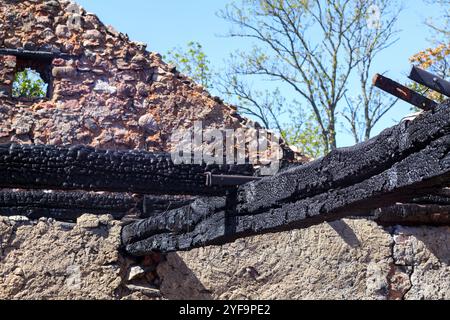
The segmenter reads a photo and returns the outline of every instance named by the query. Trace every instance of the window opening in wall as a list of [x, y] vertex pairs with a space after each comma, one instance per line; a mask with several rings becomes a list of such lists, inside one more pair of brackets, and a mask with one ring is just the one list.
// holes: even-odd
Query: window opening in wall
[[26, 68], [22, 70], [15, 73], [14, 81], [12, 90], [12, 94], [13, 98], [38, 99], [46, 98], [48, 95], [48, 90], [49, 84], [44, 81], [41, 76], [40, 73], [33, 69], [29, 68]]

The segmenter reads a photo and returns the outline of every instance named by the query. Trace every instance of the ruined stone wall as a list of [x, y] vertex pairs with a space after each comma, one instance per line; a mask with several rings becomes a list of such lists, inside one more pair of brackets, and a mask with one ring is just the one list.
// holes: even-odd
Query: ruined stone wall
[[0, 142], [16, 141], [23, 143], [60, 144], [67, 145], [82, 144], [111, 149], [144, 149], [152, 151], [167, 149], [170, 136], [175, 129], [192, 127], [194, 120], [202, 120], [205, 127], [234, 128], [245, 126], [247, 121], [238, 115], [235, 108], [224, 104], [217, 98], [212, 97], [205, 89], [177, 72], [174, 67], [163, 62], [159, 54], [147, 52], [144, 44], [130, 41], [127, 36], [102, 23], [95, 15], [80, 9], [79, 27], [72, 21], [74, 8], [69, 6], [69, 1], [24, 1], [2, 0], [0, 8], [0, 48], [19, 49], [34, 51], [53, 51], [57, 57], [59, 52], [66, 56], [51, 60], [52, 92], [50, 99], [29, 104], [8, 98], [8, 85], [12, 83], [14, 72], [17, 68], [13, 56], [3, 56], [0, 60], [0, 86], [4, 95], [0, 99]]
[[167, 298], [182, 298], [190, 297], [222, 299], [325, 299], [329, 300], [342, 299], [450, 299], [450, 244], [450, 228], [420, 227], [400, 227], [382, 228], [375, 223], [365, 220], [343, 220], [302, 230], [279, 234], [262, 236], [241, 240], [229, 245], [196, 250], [186, 253], [170, 254], [158, 270], [161, 277], [161, 292]]
[[242, 239], [226, 246], [197, 249], [187, 253], [174, 253], [164, 257], [148, 257], [139, 261], [134, 261], [120, 255], [119, 246], [120, 223], [108, 217], [82, 216], [75, 226], [44, 219], [38, 222], [22, 221], [0, 218], [0, 299], [450, 299], [450, 227], [399, 227], [383, 228], [370, 221], [362, 220], [345, 220], [313, 227], [309, 229]]

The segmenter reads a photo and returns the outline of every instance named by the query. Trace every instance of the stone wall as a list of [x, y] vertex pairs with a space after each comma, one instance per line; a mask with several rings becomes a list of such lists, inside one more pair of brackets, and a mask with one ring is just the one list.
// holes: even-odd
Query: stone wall
[[12, 95], [12, 84], [14, 80], [14, 73], [16, 66], [16, 56], [0, 56], [0, 67], [1, 65], [0, 74], [0, 98], [7, 98]]
[[203, 248], [184, 253], [175, 253], [162, 257], [147, 257], [139, 261], [134, 261], [121, 255], [119, 249], [120, 224], [107, 216], [97, 217], [87, 215], [80, 218], [75, 226], [44, 219], [38, 222], [23, 221], [0, 218], [0, 299], [450, 299], [450, 227], [398, 227], [382, 228], [373, 222], [365, 220], [345, 220], [297, 231], [247, 238], [222, 247]]
[[[254, 123], [241, 117], [233, 106], [225, 105], [219, 98], [211, 96], [204, 88], [178, 72], [173, 66], [166, 64], [158, 53], [146, 51], [146, 45], [128, 40], [127, 36], [102, 23], [95, 15], [65, 1], [42, 0], [26, 1], [0, 0], [0, 48], [53, 52], [56, 57], [50, 61], [52, 91], [48, 99], [25, 103], [11, 98], [8, 86], [12, 84], [12, 77], [17, 68], [11, 65], [11, 56], [0, 58], [0, 88], [4, 94], [0, 98], [0, 142], [10, 142], [68, 145], [81, 144], [110, 149], [143, 149], [154, 151], [170, 149], [170, 137], [175, 129], [190, 128], [196, 120], [202, 120], [205, 127], [234, 129], [244, 127], [255, 127]], [[27, 57], [31, 66], [34, 58]], [[21, 63], [21, 68], [27, 67], [27, 63]]]
[[[121, 223], [108, 217], [82, 216], [75, 225], [46, 219], [31, 221], [21, 218], [0, 218], [0, 299], [223, 299], [233, 298], [246, 299], [450, 299], [450, 228], [418, 227], [394, 227], [384, 229], [372, 222], [361, 220], [347, 220], [286, 233], [248, 238], [222, 247], [205, 248], [161, 257], [156, 255], [137, 260], [122, 256], [119, 248]], [[111, 149], [144, 149], [152, 151], [171, 149], [169, 138], [174, 129], [191, 127], [195, 120], [202, 120], [206, 127], [230, 128], [255, 127], [254, 123], [239, 116], [235, 107], [227, 105], [164, 62], [159, 54], [146, 51], [145, 45], [130, 41], [127, 36], [102, 23], [95, 15], [70, 6], [69, 1], [39, 0], [0, 0], [0, 48], [53, 52], [56, 56], [50, 60], [51, 91], [48, 99], [28, 102], [11, 98], [11, 87], [14, 73], [20, 68], [33, 65], [32, 61], [16, 63], [16, 56], [0, 56], [0, 143], [10, 142], [67, 145], [82, 144]], [[77, 9], [80, 15], [73, 21]]]
[[274, 235], [269, 235], [240, 240], [231, 245], [196, 250], [186, 253], [170, 254], [165, 262], [160, 265], [158, 271], [162, 282], [161, 291], [166, 298], [244, 299], [432, 299], [450, 299], [450, 252], [449, 248], [450, 228], [415, 227], [395, 227], [384, 229], [373, 222], [362, 220], [344, 220], [307, 229]]

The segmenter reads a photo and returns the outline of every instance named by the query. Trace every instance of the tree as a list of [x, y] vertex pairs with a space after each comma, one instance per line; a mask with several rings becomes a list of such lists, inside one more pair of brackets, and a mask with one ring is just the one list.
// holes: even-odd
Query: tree
[[230, 74], [227, 82], [221, 87], [227, 87], [229, 93], [234, 93], [255, 106], [251, 109], [260, 115], [259, 107], [248, 98], [256, 96], [248, 94], [250, 89], [243, 90], [238, 87], [246, 81], [233, 80], [249, 76], [255, 76], [287, 85], [310, 107], [320, 134], [325, 153], [337, 146], [336, 135], [337, 118], [340, 104], [345, 98], [351, 76], [358, 67], [361, 78], [362, 87], [361, 102], [368, 136], [373, 126], [385, 112], [386, 108], [379, 102], [375, 102], [375, 95], [371, 93], [367, 83], [369, 71], [373, 60], [378, 53], [389, 45], [395, 32], [393, 28], [398, 16], [398, 10], [390, 10], [394, 5], [392, 1], [384, 0], [378, 1], [380, 14], [376, 23], [369, 26], [368, 18], [372, 12], [374, 1], [360, 0], [242, 0], [240, 5], [234, 2], [218, 14], [236, 27], [229, 32], [230, 37], [241, 37], [254, 40], [255, 46], [251, 52], [239, 52], [234, 55], [234, 60], [230, 65]]
[[[276, 130], [289, 145], [297, 147], [304, 154], [313, 158], [317, 158], [323, 155], [324, 145], [318, 128], [312, 114], [306, 114], [301, 107], [300, 103], [295, 100], [289, 103], [277, 87], [273, 91], [265, 90], [253, 90], [250, 84], [235, 76], [226, 73], [225, 77], [233, 77], [225, 81], [222, 76], [216, 85], [222, 94], [232, 101], [235, 101], [238, 106], [239, 111], [243, 114], [259, 121], [263, 127]], [[286, 115], [288, 121], [282, 121]]]
[[302, 121], [292, 121], [292, 123], [286, 125], [284, 129], [282, 129], [281, 134], [284, 139], [288, 144], [288, 145], [297, 147], [301, 152], [301, 153], [314, 159], [319, 158], [324, 155], [323, 152], [324, 148], [319, 129], [315, 124], [316, 123], [313, 118], [314, 116], [310, 114], [310, 117]]
[[[346, 121], [350, 126], [350, 131], [356, 143], [370, 139], [373, 129], [378, 122], [382, 119], [384, 115], [394, 107], [398, 100], [389, 96], [384, 95], [372, 85], [373, 63], [378, 54], [393, 44], [397, 40], [396, 35], [398, 32], [395, 28], [399, 11], [393, 12], [392, 2], [385, 2], [381, 1], [375, 6], [372, 5], [368, 10], [370, 15], [369, 20], [373, 25], [362, 30], [361, 45], [356, 51], [356, 58], [357, 62], [356, 72], [359, 82], [360, 89], [359, 94], [352, 98], [345, 94], [344, 97], [347, 106], [341, 114]], [[386, 17], [383, 21], [377, 20]]]
[[430, 1], [426, 1], [432, 5], [439, 5], [442, 10], [442, 16], [437, 23], [435, 18], [431, 19], [429, 19], [426, 23], [430, 28], [440, 35], [446, 37], [448, 41], [450, 38], [450, 28], [449, 30], [450, 22], [450, 0], [434, 0]]
[[212, 89], [212, 73], [209, 65], [210, 63], [205, 53], [201, 44], [197, 42], [192, 41], [188, 42], [186, 50], [178, 47], [171, 50], [167, 53], [168, 62], [174, 64], [178, 68], [180, 72], [189, 76], [196, 82], [208, 89]]
[[47, 85], [40, 77], [38, 73], [28, 68], [16, 73], [15, 78], [13, 85], [13, 97], [39, 98], [44, 98], [46, 95], [46, 89]]

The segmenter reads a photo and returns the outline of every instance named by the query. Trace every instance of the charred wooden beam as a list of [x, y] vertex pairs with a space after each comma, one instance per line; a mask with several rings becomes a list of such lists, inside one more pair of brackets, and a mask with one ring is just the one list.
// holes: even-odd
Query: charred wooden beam
[[435, 226], [450, 225], [450, 205], [445, 205], [429, 204], [425, 205], [413, 204], [398, 204], [393, 206], [376, 210], [375, 213], [375, 218], [378, 223], [382, 225], [422, 225]]
[[[199, 198], [189, 205], [164, 213], [158, 214], [148, 219], [142, 220], [124, 227], [122, 231], [122, 238], [124, 243], [128, 244], [160, 234], [172, 235], [177, 234], [181, 237], [187, 235], [196, 228], [196, 226], [207, 220], [214, 215], [218, 213], [224, 213], [226, 209], [227, 201], [226, 197], [211, 197], [207, 198]], [[217, 227], [222, 228], [222, 225], [219, 224], [211, 226], [215, 232]]]
[[71, 55], [66, 54], [59, 51], [34, 51], [22, 49], [21, 49], [0, 48], [0, 55], [10, 55], [28, 59], [49, 60], [51, 61], [52, 59], [57, 58], [69, 59], [72, 58], [77, 58], [77, 56]]
[[450, 132], [450, 103], [442, 105], [433, 112], [426, 113], [421, 115], [411, 122], [407, 123], [401, 123], [385, 130], [375, 137], [366, 142], [354, 146], [333, 151], [325, 157], [305, 165], [288, 170], [273, 177], [261, 180], [241, 187], [239, 211], [243, 214], [252, 214], [267, 210], [290, 200], [299, 198], [312, 197], [328, 190], [346, 187], [382, 173], [387, 169], [400, 162], [416, 152], [423, 150], [432, 142]]
[[209, 199], [205, 198], [198, 199], [191, 205], [124, 227], [122, 233], [122, 239], [127, 251], [134, 255], [143, 255], [153, 251], [160, 251], [164, 252], [190, 249], [207, 245], [218, 245], [233, 241], [238, 238], [259, 234], [291, 230], [355, 215], [363, 214], [368, 211], [421, 197], [450, 184], [450, 108], [446, 105], [442, 105], [433, 112], [425, 113], [409, 123], [403, 123], [387, 130], [371, 140], [353, 147], [336, 150], [327, 156], [312, 163], [285, 171], [273, 177], [267, 178], [239, 187], [235, 197]]
[[126, 211], [135, 207], [138, 202], [137, 198], [127, 194], [104, 194], [85, 192], [80, 191], [70, 192], [42, 191], [26, 191], [2, 190], [0, 193], [0, 207], [9, 207], [16, 206], [27, 207], [60, 208], [68, 209], [76, 207], [82, 210], [93, 208], [100, 208], [109, 211]]
[[43, 217], [66, 221], [74, 221], [83, 214], [95, 214], [97, 215], [108, 214], [112, 215], [115, 219], [123, 219], [126, 215], [143, 219], [178, 208], [188, 205], [193, 202], [195, 198], [183, 196], [171, 196], [167, 195], [161, 196], [149, 196], [135, 195], [120, 193], [98, 193], [79, 191], [70, 192], [54, 191], [28, 190], [0, 190], [0, 215], [7, 216], [25, 216], [31, 219], [38, 219]]
[[114, 218], [119, 219], [123, 218], [127, 213], [134, 211], [140, 212], [142, 209], [142, 200], [129, 194], [101, 194], [78, 191], [74, 192], [56, 192], [34, 191], [24, 191], [2, 190], [0, 193], [0, 215], [7, 216], [19, 215], [26, 216], [31, 219], [37, 219], [43, 217], [67, 221], [73, 221], [83, 214], [111, 214]]
[[450, 98], [450, 82], [443, 79], [431, 73], [421, 69], [413, 65], [409, 78], [410, 79], [435, 91]]
[[195, 198], [187, 196], [177, 196], [169, 195], [159, 196], [151, 195], [147, 195], [143, 197], [142, 210], [140, 210], [139, 215], [140, 218], [146, 218], [154, 216], [158, 214], [165, 213], [169, 211], [183, 207], [188, 205], [195, 201]]
[[210, 173], [206, 173], [206, 184], [209, 186], [228, 186], [235, 187], [254, 181], [261, 180], [261, 178], [259, 177], [248, 176], [236, 175], [214, 175]]
[[184, 164], [176, 165], [172, 162], [170, 154], [155, 154], [142, 151], [107, 151], [81, 146], [66, 148], [54, 146], [5, 144], [0, 146], [0, 188], [42, 189], [61, 190], [73, 190], [123, 192], [146, 194], [177, 194], [200, 195], [217, 195], [224, 194], [230, 188], [226, 186], [206, 186], [206, 171], [214, 174], [253, 175], [253, 167], [249, 165], [190, 165]]
[[424, 205], [433, 205], [450, 206], [450, 189], [446, 188], [444, 189], [438, 190], [432, 194], [426, 195], [412, 200], [411, 203], [415, 204]]
[[423, 110], [428, 111], [436, 107], [437, 103], [404, 86], [390, 79], [379, 74], [376, 74], [373, 80], [373, 85], [393, 95], [398, 98], [419, 108]]

